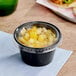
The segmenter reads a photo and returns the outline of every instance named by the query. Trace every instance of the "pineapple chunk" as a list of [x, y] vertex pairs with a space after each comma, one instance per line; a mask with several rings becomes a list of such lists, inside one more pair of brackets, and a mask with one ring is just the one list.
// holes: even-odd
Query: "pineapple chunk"
[[37, 27], [35, 26], [33, 26], [32, 29], [32, 31], [37, 31]]
[[30, 38], [32, 38], [36, 40], [37, 40], [38, 37], [36, 32], [31, 31], [30, 34]]
[[27, 29], [23, 28], [20, 33], [22, 36], [25, 35], [26, 31], [26, 30]]
[[43, 27], [42, 31], [43, 29], [43, 32], [47, 32], [47, 29]]
[[29, 43], [34, 43], [36, 41], [34, 39], [30, 38], [29, 41]]
[[18, 37], [18, 39], [21, 43], [25, 44], [26, 42], [26, 40], [22, 37]]
[[26, 40], [29, 40], [29, 34], [27, 33], [22, 37]]
[[30, 38], [35, 39], [37, 39], [37, 27], [33, 26], [31, 29], [27, 30], [27, 34], [28, 33]]
[[38, 28], [37, 30], [37, 34], [41, 34], [42, 30], [42, 28]]
[[43, 42], [44, 41], [46, 36], [44, 35], [39, 35], [38, 40], [38, 41]]
[[29, 33], [30, 34], [30, 38], [32, 38], [36, 40], [37, 40], [37, 31], [36, 27], [33, 27]]

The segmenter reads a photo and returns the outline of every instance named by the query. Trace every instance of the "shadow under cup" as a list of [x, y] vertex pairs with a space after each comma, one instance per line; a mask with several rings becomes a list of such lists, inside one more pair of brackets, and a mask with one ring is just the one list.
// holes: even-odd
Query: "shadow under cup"
[[[29, 22], [25, 23], [18, 27], [16, 29], [14, 33], [14, 38], [16, 42], [17, 42], [19, 46], [22, 59], [25, 63], [30, 65], [33, 66], [43, 66], [48, 64], [52, 61], [54, 54], [55, 51], [57, 46], [58, 46], [61, 40], [61, 33], [59, 29], [55, 26], [52, 24], [46, 22], [38, 21], [32, 21], [34, 22]], [[37, 25], [37, 27], [44, 27], [48, 29], [50, 29], [56, 34], [56, 38], [57, 38], [55, 42], [53, 44], [46, 47], [40, 48], [34, 48], [26, 46], [25, 46], [18, 41], [18, 38], [19, 34], [23, 27], [27, 29], [28, 28], [32, 27], [33, 25]]]

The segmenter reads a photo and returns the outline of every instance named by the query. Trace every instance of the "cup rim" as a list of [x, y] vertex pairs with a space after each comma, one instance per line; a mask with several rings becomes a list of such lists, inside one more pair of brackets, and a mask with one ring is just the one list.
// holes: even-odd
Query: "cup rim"
[[[23, 24], [22, 24], [16, 28], [13, 35], [16, 42], [23, 47], [29, 48], [32, 49], [43, 49], [51, 47], [51, 49], [55, 49], [55, 46], [56, 48], [61, 40], [62, 36], [62, 35], [59, 29], [57, 29], [59, 28], [54, 25], [50, 23], [42, 21], [30, 21], [32, 22], [27, 22]], [[50, 24], [52, 29], [52, 26], [54, 30], [58, 32], [59, 37], [57, 37], [59, 38], [55, 41], [56, 42], [51, 45], [49, 45], [45, 47], [37, 48], [26, 46], [21, 43], [17, 40], [16, 33], [16, 31], [24, 25], [28, 23], [35, 23], [33, 22], [38, 23], [42, 23], [46, 24], [50, 26]], [[46, 52], [48, 52], [47, 50]]]

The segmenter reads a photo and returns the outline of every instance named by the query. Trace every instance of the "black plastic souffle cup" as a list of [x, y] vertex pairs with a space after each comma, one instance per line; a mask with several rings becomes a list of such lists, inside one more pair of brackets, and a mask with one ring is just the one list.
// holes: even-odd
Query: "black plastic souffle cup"
[[[43, 66], [49, 64], [52, 60], [54, 55], [54, 51], [55, 53], [56, 48], [60, 42], [61, 40], [61, 33], [59, 29], [54, 25], [46, 22], [40, 21], [31, 21], [33, 22], [28, 22], [21, 25], [22, 26], [17, 27], [14, 33], [14, 38], [16, 42], [17, 42], [19, 46], [22, 59], [25, 63], [30, 65], [33, 66]], [[23, 27], [27, 29], [28, 28], [30, 28], [35, 25], [39, 27], [44, 27], [48, 29], [51, 29], [56, 35], [57, 39], [53, 44], [43, 48], [35, 48], [26, 46], [22, 44], [18, 41], [18, 38], [19, 34]]]

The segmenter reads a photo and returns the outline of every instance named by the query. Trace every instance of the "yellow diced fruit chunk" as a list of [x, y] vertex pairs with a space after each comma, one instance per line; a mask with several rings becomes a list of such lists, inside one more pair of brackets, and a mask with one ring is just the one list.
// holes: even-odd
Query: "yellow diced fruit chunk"
[[33, 43], [33, 45], [32, 43], [33, 47], [38, 48], [42, 46], [39, 44]]
[[53, 32], [52, 34], [55, 39], [56, 37], [56, 36]]
[[31, 44], [27, 45], [30, 47], [35, 47]]
[[26, 40], [29, 40], [29, 34], [27, 33], [22, 37]]
[[37, 32], [37, 27], [33, 26], [29, 31], [28, 29], [28, 33], [30, 37], [30, 38], [35, 39], [37, 39], [37, 34], [36, 30]]
[[38, 28], [37, 30], [37, 34], [41, 34], [42, 32], [42, 28]]
[[36, 32], [37, 31], [37, 27], [35, 26], [33, 26], [32, 29], [32, 31]]
[[21, 43], [25, 44], [26, 42], [26, 41], [23, 37], [19, 37], [18, 39]]
[[20, 33], [22, 36], [26, 33], [26, 29], [24, 28], [23, 28]]
[[33, 45], [35, 48], [41, 47], [41, 43], [39, 41], [35, 40], [35, 43], [34, 41]]
[[42, 32], [47, 32], [47, 29], [45, 28], [41, 29], [44, 31]]
[[43, 35], [39, 35], [38, 40], [38, 41], [43, 42], [45, 40], [45, 36]]
[[54, 40], [53, 36], [50, 36], [49, 41], [51, 45], [54, 41]]
[[30, 38], [32, 38], [36, 40], [37, 40], [37, 36], [38, 37], [36, 32], [30, 32]]
[[44, 45], [47, 45], [49, 43], [46, 41], [44, 41]]
[[37, 38], [37, 33], [34, 27], [30, 32], [30, 38], [32, 38], [36, 40]]
[[48, 38], [51, 34], [52, 37], [53, 33], [51, 30], [47, 30], [46, 34]]
[[48, 34], [52, 33], [52, 31], [48, 29], [47, 32]]
[[34, 43], [35, 40], [31, 38], [29, 39], [29, 43]]

